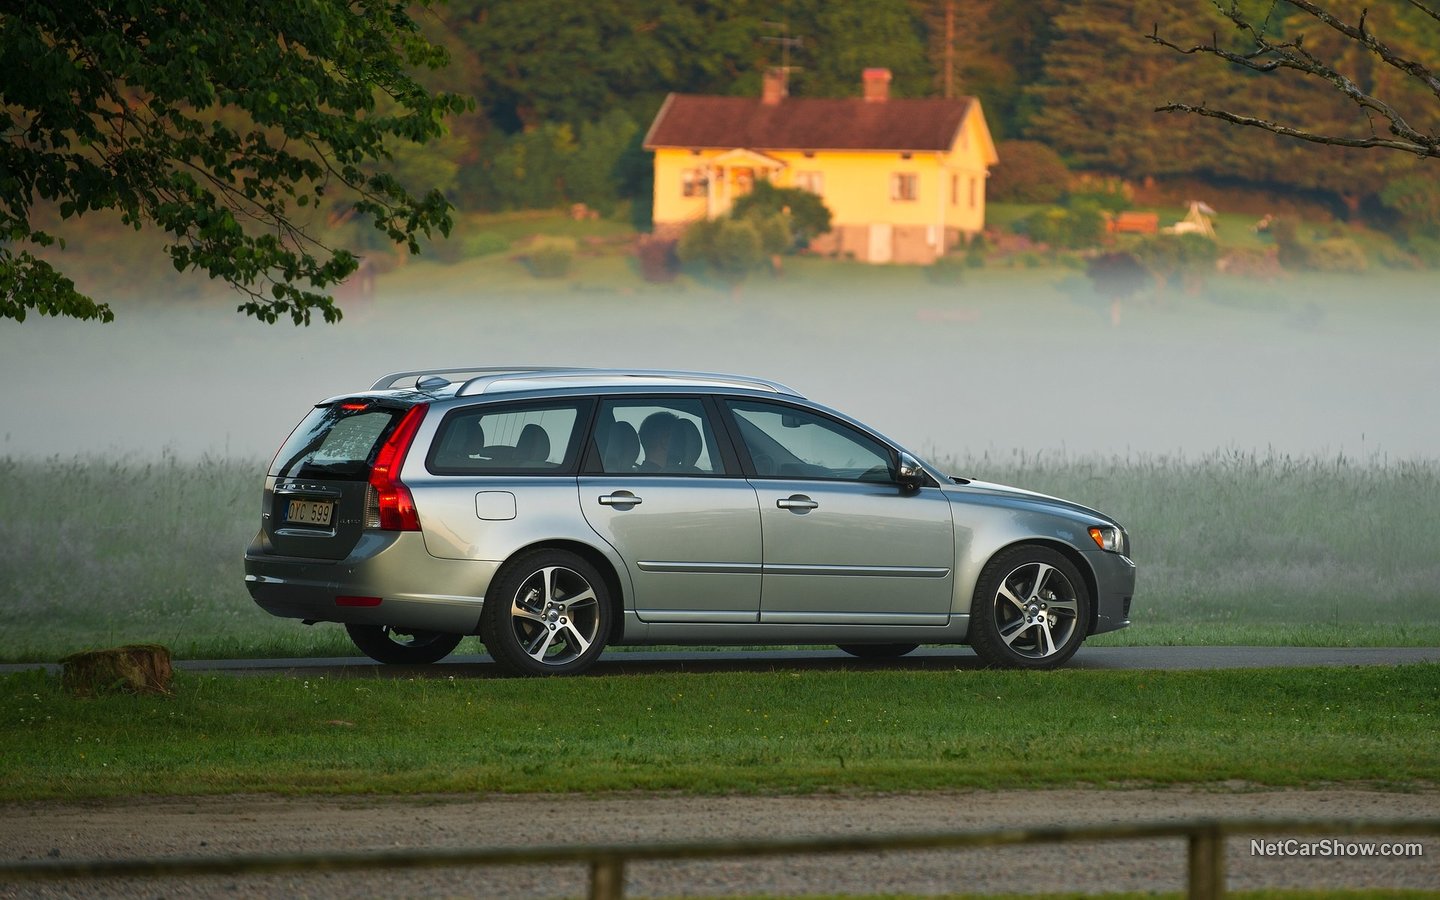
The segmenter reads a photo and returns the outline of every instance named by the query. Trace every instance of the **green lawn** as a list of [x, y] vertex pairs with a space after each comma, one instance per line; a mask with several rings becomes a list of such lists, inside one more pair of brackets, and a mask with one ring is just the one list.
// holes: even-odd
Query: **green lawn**
[[705, 793], [1044, 787], [1089, 785], [1245, 782], [1276, 787], [1336, 782], [1399, 786], [1432, 782], [1440, 768], [1440, 664], [1403, 667], [1192, 672], [795, 671], [583, 677], [570, 679], [290, 678], [179, 675], [170, 698], [117, 696], [81, 701], [63, 695], [56, 677], [34, 672], [0, 677], [0, 800], [269, 791], [288, 793], [677, 790]]

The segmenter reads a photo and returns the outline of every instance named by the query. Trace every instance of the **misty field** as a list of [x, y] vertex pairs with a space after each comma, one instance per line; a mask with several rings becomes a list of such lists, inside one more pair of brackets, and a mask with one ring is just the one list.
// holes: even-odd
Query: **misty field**
[[[1435, 645], [1440, 642], [1440, 518], [1440, 462], [1396, 462], [1229, 452], [1196, 457], [1069, 457], [1018, 453], [948, 460], [950, 471], [1064, 496], [1109, 511], [1131, 530], [1140, 576], [1130, 630], [1096, 639], [1101, 644]], [[8, 639], [0, 650], [4, 661], [51, 661], [79, 649], [138, 641], [164, 643], [183, 658], [355, 654], [341, 628], [272, 618], [253, 605], [243, 585], [241, 557], [258, 524], [263, 459], [207, 458], [191, 461], [168, 455], [155, 461], [0, 458], [0, 545], [5, 548], [0, 580]], [[459, 652], [479, 651], [472, 641]]]

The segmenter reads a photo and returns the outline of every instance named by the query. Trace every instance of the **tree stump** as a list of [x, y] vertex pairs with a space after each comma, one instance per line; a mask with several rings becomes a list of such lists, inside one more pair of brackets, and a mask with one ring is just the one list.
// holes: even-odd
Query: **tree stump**
[[75, 653], [62, 659], [62, 685], [72, 696], [84, 698], [116, 693], [169, 695], [173, 671], [170, 651], [164, 646], [147, 644]]

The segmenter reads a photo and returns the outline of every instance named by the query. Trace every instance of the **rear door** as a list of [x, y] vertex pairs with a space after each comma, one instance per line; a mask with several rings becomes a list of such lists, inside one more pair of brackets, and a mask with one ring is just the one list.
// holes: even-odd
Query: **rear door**
[[364, 531], [371, 467], [379, 450], [396, 427], [408, 407], [359, 398], [317, 406], [300, 423], [277, 454], [267, 475], [262, 512], [262, 527], [276, 555], [335, 560], [346, 558]]
[[761, 586], [760, 520], [755, 492], [740, 472], [732, 450], [717, 440], [710, 405], [700, 397], [618, 397], [603, 401], [597, 413], [585, 469], [579, 480], [581, 508], [591, 527], [623, 557], [634, 585], [633, 609], [647, 622], [756, 622]]

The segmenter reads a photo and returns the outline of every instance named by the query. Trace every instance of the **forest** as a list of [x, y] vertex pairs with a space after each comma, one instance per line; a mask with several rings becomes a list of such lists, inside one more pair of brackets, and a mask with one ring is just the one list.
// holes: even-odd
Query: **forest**
[[[441, 187], [461, 211], [498, 211], [585, 203], [608, 214], [628, 198], [643, 217], [650, 189], [642, 136], [667, 92], [756, 95], [767, 67], [789, 65], [792, 96], [854, 96], [863, 67], [889, 67], [895, 96], [973, 95], [980, 98], [1001, 151], [991, 198], [1025, 200], [1029, 170], [1056, 158], [1071, 171], [1117, 176], [1137, 184], [1179, 180], [1300, 196], [1332, 206], [1339, 216], [1384, 215], [1400, 196], [1413, 206], [1416, 193], [1434, 193], [1426, 162], [1411, 155], [1310, 145], [1183, 114], [1155, 112], [1165, 102], [1232, 104], [1256, 115], [1341, 135], [1365, 135], [1382, 127], [1329, 86], [1286, 72], [1260, 74], [1162, 46], [1152, 35], [1182, 46], [1213, 42], [1244, 49], [1233, 25], [1210, 0], [820, 0], [598, 0], [455, 0], [420, 15], [425, 34], [450, 52], [450, 66], [427, 76], [431, 87], [473, 95], [475, 109], [453, 121], [450, 136], [404, 158], [405, 178]], [[1306, 49], [1328, 59], [1363, 88], [1405, 108], [1413, 123], [1434, 133], [1440, 123], [1440, 104], [1413, 81], [1308, 16], [1274, 0], [1249, 0], [1239, 5], [1277, 39], [1302, 38]], [[1389, 44], [1424, 62], [1440, 62], [1440, 22], [1404, 0], [1370, 3], [1366, 24]], [[1359, 17], [1363, 4], [1346, 0], [1326, 5], [1338, 14]]]

